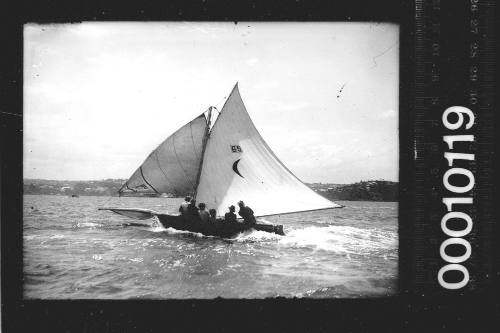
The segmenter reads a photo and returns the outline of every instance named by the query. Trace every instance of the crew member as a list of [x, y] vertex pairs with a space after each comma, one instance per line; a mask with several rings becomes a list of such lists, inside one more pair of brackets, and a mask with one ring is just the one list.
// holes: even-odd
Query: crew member
[[216, 221], [216, 210], [212, 208], [212, 209], [209, 210], [209, 220], [211, 223], [215, 223]]
[[190, 196], [186, 196], [185, 199], [186, 200], [182, 203], [181, 204], [179, 208], [179, 212], [183, 215], [187, 213], [189, 204], [190, 204], [191, 198]]
[[243, 201], [239, 201], [238, 203], [239, 207], [239, 211], [238, 214], [244, 219], [244, 223], [247, 224], [252, 225], [256, 224], [256, 219], [255, 219], [253, 210], [250, 207], [246, 206], [245, 205]]
[[199, 214], [200, 218], [203, 223], [207, 223], [209, 220], [209, 216], [210, 218], [209, 212], [205, 209], [206, 207], [205, 203], [199, 203], [198, 206], [199, 210]]
[[192, 198], [187, 208], [187, 213], [190, 215], [199, 216], [198, 209], [196, 206], [196, 200]]
[[225, 214], [225, 219], [224, 217], [225, 222], [232, 223], [236, 223], [235, 205], [231, 205], [229, 208], [229, 212]]

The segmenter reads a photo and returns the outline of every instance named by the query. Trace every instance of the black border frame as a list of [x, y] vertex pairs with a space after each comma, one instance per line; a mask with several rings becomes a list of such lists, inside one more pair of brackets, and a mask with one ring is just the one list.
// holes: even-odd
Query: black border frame
[[[270, 1], [232, 1], [224, 0], [170, 1], [158, 5], [150, 3], [131, 5], [127, 3], [109, 5], [99, 2], [76, 3], [52, 0], [43, 2], [2, 3], [1, 19], [8, 29], [1, 29], [2, 61], [2, 112], [0, 151], [2, 165], [0, 182], [1, 186], [2, 300], [2, 328], [6, 331], [24, 331], [37, 329], [44, 331], [148, 331], [157, 330], [220, 331], [248, 330], [309, 331], [329, 331], [342, 326], [352, 331], [369, 330], [372, 324], [389, 331], [413, 328], [477, 328], [473, 319], [490, 321], [500, 309], [494, 294], [481, 293], [458, 298], [454, 296], [442, 297], [417, 295], [414, 278], [417, 270], [415, 252], [414, 224], [416, 207], [413, 200], [415, 193], [413, 149], [414, 129], [416, 59], [415, 54], [415, 1], [367, 1], [353, 0], [342, 2], [287, 0], [274, 3]], [[398, 23], [400, 27], [400, 74], [399, 121], [400, 129], [399, 264], [399, 295], [394, 297], [359, 299], [288, 299], [280, 298], [264, 300], [180, 300], [60, 301], [22, 300], [22, 280], [23, 276], [22, 251], [22, 112], [23, 24], [27, 22], [47, 23], [116, 20], [151, 21], [208, 21], [215, 20], [235, 22], [242, 21], [374, 21]], [[495, 258], [500, 258], [498, 249]]]

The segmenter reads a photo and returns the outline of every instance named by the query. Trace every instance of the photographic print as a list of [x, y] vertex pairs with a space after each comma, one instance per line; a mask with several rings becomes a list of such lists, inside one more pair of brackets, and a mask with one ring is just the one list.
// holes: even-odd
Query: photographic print
[[23, 212], [23, 298], [28, 299], [184, 299], [297, 297], [302, 298], [357, 298], [391, 296], [397, 293], [398, 265], [398, 183], [399, 161], [398, 106], [399, 90], [399, 25], [391, 23], [357, 22], [83, 22], [70, 24], [48, 24], [28, 23], [24, 25]]
[[498, 151], [496, 72], [498, 39], [495, 33], [495, 1], [486, 0], [455, 1], [433, 0], [365, 2], [297, 1], [273, 2], [173, 1], [156, 6], [151, 2], [115, 6], [87, 3], [5, 3], [2, 37], [3, 54], [0, 124], [2, 275], [2, 331], [149, 332], [157, 330], [231, 332], [241, 330], [284, 332], [390, 331], [487, 330], [498, 322], [498, 291], [500, 271], [497, 180]]

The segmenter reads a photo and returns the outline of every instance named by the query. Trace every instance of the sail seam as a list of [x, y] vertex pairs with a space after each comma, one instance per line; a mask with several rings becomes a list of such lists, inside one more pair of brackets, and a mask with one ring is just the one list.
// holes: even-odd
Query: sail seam
[[196, 149], [194, 141], [192, 128], [192, 124], [190, 122], [190, 134], [193, 147], [194, 153], [195, 151], [196, 156], [198, 156], [198, 153]]
[[186, 177], [186, 179], [188, 179], [192, 187], [194, 187], [194, 185], [191, 180], [190, 180], [188, 175], [186, 171], [181, 163], [177, 153], [175, 142], [175, 133], [172, 137], [173, 145], [172, 143], [173, 150], [174, 148], [174, 153], [176, 157], [177, 162], [180, 167], [184, 173]]
[[[172, 183], [167, 176], [165, 172], [161, 166], [161, 164], [160, 164], [157, 151], [155, 151], [155, 155], [158, 167], [162, 173], [169, 184], [171, 185]], [[172, 187], [175, 193], [178, 190], [174, 187], [176, 186], [172, 186]]]

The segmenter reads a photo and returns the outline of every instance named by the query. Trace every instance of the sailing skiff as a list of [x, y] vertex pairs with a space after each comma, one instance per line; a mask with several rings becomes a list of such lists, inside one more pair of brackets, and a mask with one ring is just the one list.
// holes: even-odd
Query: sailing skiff
[[166, 193], [182, 196], [191, 193], [198, 203], [205, 202], [207, 209], [215, 208], [218, 218], [217, 223], [205, 224], [195, 219], [176, 214], [164, 214], [145, 209], [112, 207], [99, 209], [108, 210], [132, 218], [142, 220], [156, 217], [164, 227], [223, 237], [231, 237], [250, 228], [280, 234], [284, 234], [282, 225], [258, 223], [250, 227], [242, 223], [225, 223], [222, 218], [230, 205], [236, 205], [241, 199], [254, 210], [256, 218], [268, 216], [343, 207], [317, 194], [298, 179], [278, 158], [266, 143], [255, 127], [244, 105], [236, 83], [218, 116], [212, 126], [212, 107], [179, 129], [158, 146], [124, 184], [119, 191], [120, 196], [128, 193], [153, 194], [159, 195]]

